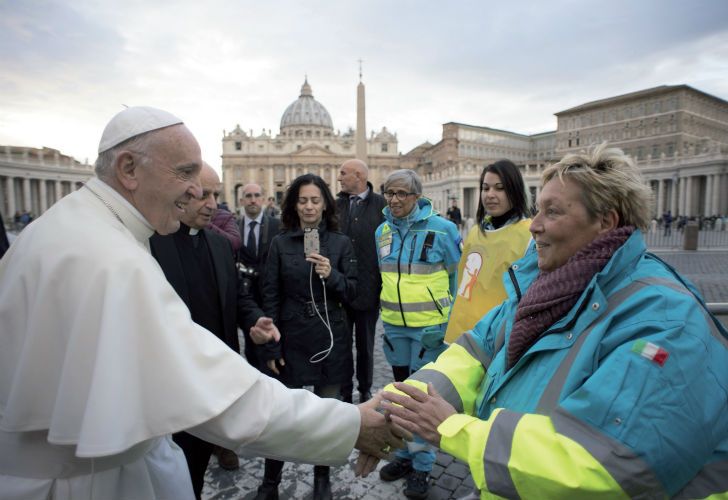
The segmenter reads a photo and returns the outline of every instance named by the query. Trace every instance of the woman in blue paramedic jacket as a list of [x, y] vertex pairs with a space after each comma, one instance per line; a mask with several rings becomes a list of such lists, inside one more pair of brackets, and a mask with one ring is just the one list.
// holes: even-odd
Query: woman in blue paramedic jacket
[[[392, 368], [395, 381], [401, 381], [427, 363], [434, 360], [444, 349], [443, 341], [452, 301], [457, 287], [456, 269], [461, 255], [461, 239], [456, 225], [440, 216], [428, 199], [422, 197], [422, 183], [415, 171], [403, 169], [392, 172], [384, 183], [384, 196], [388, 205], [384, 210], [385, 220], [375, 232], [382, 283], [380, 300], [382, 321], [384, 326], [384, 352]], [[433, 449], [422, 440], [416, 439], [407, 450], [399, 450], [391, 463], [382, 468], [379, 476], [387, 482], [408, 476], [405, 495], [411, 498], [425, 498], [428, 490], [428, 479], [435, 457]]]

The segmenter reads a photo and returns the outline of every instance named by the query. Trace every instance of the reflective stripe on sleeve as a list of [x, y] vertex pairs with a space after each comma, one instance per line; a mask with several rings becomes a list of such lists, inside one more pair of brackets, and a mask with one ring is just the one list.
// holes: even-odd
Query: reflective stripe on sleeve
[[[432, 383], [437, 392], [450, 404], [453, 406], [458, 413], [463, 412], [463, 403], [461, 398], [452, 382], [441, 372], [431, 369], [422, 368], [418, 371], [409, 377], [408, 381], [413, 380], [419, 381], [425, 384]], [[426, 386], [424, 391], [427, 392]]]
[[[444, 396], [441, 391], [441, 387], [452, 386], [455, 390], [458, 397], [453, 396], [447, 396], [448, 402], [454, 406], [459, 412], [463, 412], [469, 415], [473, 415], [475, 411], [475, 405], [479, 390], [485, 375], [485, 369], [479, 360], [470, 355], [463, 347], [457, 344], [453, 344], [439, 355], [436, 361], [427, 364], [410, 377], [415, 380], [433, 382], [437, 390]], [[441, 375], [443, 379], [434, 374], [425, 374], [428, 372], [435, 372]], [[445, 392], [449, 393], [450, 388], [444, 388]]]
[[570, 415], [561, 408], [557, 408], [552, 414], [551, 419], [556, 432], [573, 440], [580, 445], [603, 467], [629, 497], [666, 497], [667, 493], [648, 465], [628, 447], [593, 428], [584, 422]]
[[503, 409], [494, 416], [483, 454], [483, 469], [488, 491], [504, 497], [516, 499], [520, 497], [512, 480], [508, 465], [511, 456], [513, 440], [516, 427], [523, 416], [523, 414]]
[[720, 498], [724, 498], [728, 497], [728, 461], [718, 461], [706, 465], [699, 472], [674, 498], [676, 500], [697, 499]]
[[471, 331], [467, 331], [460, 336], [454, 343], [464, 348], [471, 356], [479, 361], [486, 370], [488, 368], [491, 362], [491, 358], [483, 349], [474, 337]]

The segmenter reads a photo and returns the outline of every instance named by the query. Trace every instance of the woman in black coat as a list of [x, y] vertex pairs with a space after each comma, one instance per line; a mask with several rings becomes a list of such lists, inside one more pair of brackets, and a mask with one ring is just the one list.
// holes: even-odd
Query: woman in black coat
[[[281, 224], [283, 231], [272, 240], [265, 268], [263, 291], [263, 308], [267, 316], [271, 317], [281, 333], [281, 341], [268, 343], [263, 350], [262, 357], [270, 371], [289, 387], [314, 386], [314, 392], [321, 397], [338, 397], [341, 385], [347, 374], [347, 366], [351, 363], [350, 332], [344, 308], [356, 295], [357, 265], [352, 243], [348, 237], [338, 231], [334, 200], [325, 182], [318, 175], [306, 174], [295, 179], [287, 191], [282, 204]], [[257, 499], [276, 499], [283, 462], [267, 459], [263, 484], [259, 487]], [[314, 499], [330, 498], [329, 466], [314, 466]], [[320, 250], [306, 255], [304, 251], [304, 234], [306, 230], [318, 232]]]

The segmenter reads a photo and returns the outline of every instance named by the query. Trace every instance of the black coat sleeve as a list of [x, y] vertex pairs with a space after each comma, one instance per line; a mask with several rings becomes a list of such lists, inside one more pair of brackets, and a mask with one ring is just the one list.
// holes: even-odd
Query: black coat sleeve
[[350, 239], [342, 234], [339, 242], [342, 247], [339, 259], [332, 267], [331, 273], [326, 282], [326, 288], [335, 292], [345, 302], [350, 305], [356, 297], [358, 275], [357, 261], [353, 246]]
[[265, 314], [258, 306], [250, 292], [250, 287], [246, 286], [243, 280], [238, 275], [237, 288], [237, 321], [238, 325], [244, 332], [248, 332], [251, 327], [254, 326], [258, 319]]
[[[276, 236], [271, 242], [266, 262], [262, 289], [263, 309], [266, 315], [277, 325], [280, 317], [280, 259], [280, 237]], [[260, 347], [259, 352], [263, 360], [280, 359], [282, 356], [282, 352], [280, 342], [271, 341]]]

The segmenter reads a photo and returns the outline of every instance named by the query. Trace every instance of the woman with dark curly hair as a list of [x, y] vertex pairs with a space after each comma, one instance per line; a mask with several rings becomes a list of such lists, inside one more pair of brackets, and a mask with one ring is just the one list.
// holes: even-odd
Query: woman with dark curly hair
[[[266, 345], [262, 356], [269, 371], [289, 387], [296, 388], [312, 385], [316, 394], [322, 397], [336, 398], [347, 373], [346, 368], [351, 361], [350, 336], [344, 307], [355, 295], [357, 270], [355, 254], [350, 239], [338, 231], [334, 200], [328, 187], [320, 176], [305, 174], [295, 179], [288, 189], [283, 201], [281, 219], [282, 232], [272, 240], [266, 265], [263, 289], [263, 308], [280, 330], [282, 340]], [[258, 491], [258, 499], [278, 499], [277, 491], [284, 462], [267, 459], [264, 480]], [[314, 466], [314, 499], [330, 499], [329, 466]], [[305, 250], [304, 239], [318, 235], [319, 251]]]

